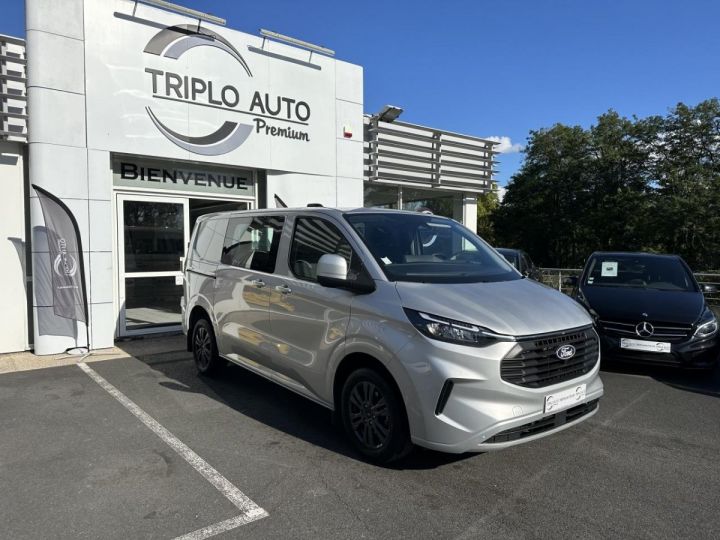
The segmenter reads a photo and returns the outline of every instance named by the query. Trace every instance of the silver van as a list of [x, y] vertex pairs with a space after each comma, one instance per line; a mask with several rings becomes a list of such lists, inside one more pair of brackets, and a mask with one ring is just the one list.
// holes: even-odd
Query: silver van
[[599, 340], [588, 313], [569, 297], [526, 278], [480, 238], [453, 220], [421, 213], [372, 209], [346, 210], [314, 207], [298, 209], [271, 209], [211, 214], [198, 218], [185, 264], [183, 327], [200, 374], [215, 372], [228, 360], [333, 410], [354, 447], [368, 459], [384, 463], [405, 455], [414, 444], [450, 453], [496, 450], [544, 437], [587, 419], [595, 413], [604, 388], [599, 377]]

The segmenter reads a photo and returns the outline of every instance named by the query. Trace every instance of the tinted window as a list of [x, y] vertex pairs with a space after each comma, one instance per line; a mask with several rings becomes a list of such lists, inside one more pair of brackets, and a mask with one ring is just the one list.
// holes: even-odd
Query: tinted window
[[245, 217], [231, 218], [228, 223], [223, 245], [221, 261], [223, 264], [270, 273], [274, 272], [284, 219], [281, 215], [273, 217]]
[[361, 237], [390, 280], [435, 283], [455, 283], [505, 281], [521, 279], [504, 258], [495, 252], [475, 235], [452, 220], [431, 215], [398, 213], [345, 214], [346, 219]]
[[694, 279], [681, 260], [676, 258], [647, 255], [617, 254], [619, 255], [596, 256], [589, 262], [588, 271], [585, 278], [584, 285], [589, 286], [631, 287], [663, 290], [686, 291], [697, 291]]
[[521, 265], [522, 269], [521, 271], [525, 272], [529, 272], [532, 268], [532, 264], [529, 258], [524, 252], [521, 256]]
[[519, 269], [519, 264], [517, 252], [513, 250], [503, 249], [496, 249], [506, 260], [516, 268]]
[[318, 261], [323, 254], [335, 254], [343, 256], [347, 261], [349, 269], [357, 266], [356, 258], [350, 245], [342, 233], [331, 223], [319, 218], [305, 217], [297, 217], [295, 224], [295, 229], [290, 251], [289, 266], [294, 275], [305, 280], [315, 281]]
[[201, 221], [195, 234], [195, 240], [192, 247], [191, 255], [192, 259], [216, 264], [220, 261], [228, 220], [224, 218], [219, 218], [203, 221]]

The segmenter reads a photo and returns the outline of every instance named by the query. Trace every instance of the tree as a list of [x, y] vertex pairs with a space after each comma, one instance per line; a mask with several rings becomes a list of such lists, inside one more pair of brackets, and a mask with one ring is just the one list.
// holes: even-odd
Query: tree
[[692, 108], [680, 103], [665, 116], [627, 119], [610, 110], [597, 118], [597, 122], [588, 129], [560, 124], [530, 133], [522, 167], [510, 181], [504, 201], [491, 215], [491, 224], [497, 240], [501, 244], [525, 249], [544, 266], [580, 266], [591, 252], [598, 250], [637, 250], [676, 253], [681, 255], [696, 269], [720, 268], [720, 101], [711, 98]]
[[477, 234], [490, 244], [495, 246], [495, 233], [492, 219], [492, 215], [499, 206], [499, 202], [496, 190], [492, 190], [477, 196]]
[[502, 204], [495, 213], [493, 221], [498, 237], [504, 245], [525, 249], [539, 263], [546, 266], [575, 264], [583, 255], [586, 233], [583, 222], [583, 212], [589, 206], [590, 190], [589, 168], [591, 156], [587, 132], [578, 126], [570, 127], [558, 124], [551, 128], [531, 132], [525, 152], [525, 160], [520, 170], [511, 180]]

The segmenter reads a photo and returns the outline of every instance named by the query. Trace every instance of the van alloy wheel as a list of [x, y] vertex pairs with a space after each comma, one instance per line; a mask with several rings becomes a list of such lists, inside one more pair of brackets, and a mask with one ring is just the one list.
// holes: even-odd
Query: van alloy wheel
[[208, 320], [204, 319], [200, 319], [195, 324], [192, 335], [192, 350], [197, 369], [200, 374], [210, 374], [215, 372], [219, 367], [221, 361], [219, 357], [213, 329]]
[[203, 371], [207, 369], [211, 361], [212, 351], [211, 339], [207, 330], [205, 327], [197, 327], [195, 334], [194, 345], [196, 357], [199, 366]]
[[349, 411], [352, 428], [355, 435], [366, 447], [374, 449], [380, 449], [387, 443], [393, 426], [386, 399], [379, 388], [371, 382], [363, 381], [354, 386], [350, 395]]
[[371, 368], [359, 368], [352, 372], [344, 382], [340, 398], [340, 415], [345, 433], [353, 447], [367, 459], [379, 463], [387, 463], [404, 457], [412, 448], [404, 403], [399, 391], [389, 376]]

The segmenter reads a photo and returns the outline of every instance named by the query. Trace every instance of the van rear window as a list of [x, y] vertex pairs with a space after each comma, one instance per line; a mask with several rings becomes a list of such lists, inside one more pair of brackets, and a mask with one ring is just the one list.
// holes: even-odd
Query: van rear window
[[191, 253], [193, 259], [214, 264], [219, 264], [227, 225], [227, 218], [219, 218], [199, 222]]

